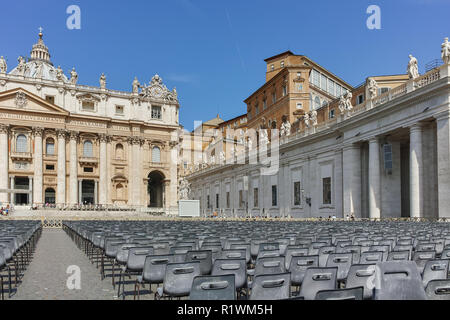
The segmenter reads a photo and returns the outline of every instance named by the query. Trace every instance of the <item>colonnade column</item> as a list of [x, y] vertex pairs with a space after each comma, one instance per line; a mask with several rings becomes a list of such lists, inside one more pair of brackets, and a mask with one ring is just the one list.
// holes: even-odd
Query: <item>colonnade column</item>
[[70, 151], [70, 169], [69, 186], [70, 198], [69, 203], [72, 205], [82, 202], [78, 200], [78, 188], [79, 190], [78, 181], [78, 165], [77, 150], [78, 132], [72, 131], [70, 133], [70, 141], [69, 145]]
[[33, 130], [35, 146], [34, 147], [34, 178], [33, 195], [32, 200], [33, 198], [33, 203], [38, 205], [43, 204], [43, 145], [42, 136], [43, 132], [43, 128], [39, 127], [35, 127]]
[[336, 211], [336, 217], [344, 217], [343, 210], [343, 172], [342, 153], [342, 149], [337, 149], [339, 150], [335, 150], [334, 159], [335, 167], [334, 190], [334, 199]]
[[140, 147], [142, 142], [141, 138], [137, 137], [133, 137], [130, 139], [131, 145], [131, 166], [130, 170], [131, 182], [131, 205], [139, 205], [140, 197], [140, 177], [139, 179], [140, 171]]
[[[15, 176], [11, 176], [10, 179], [10, 189], [14, 189], [15, 187]], [[15, 205], [15, 193], [11, 193], [10, 196], [10, 203], [14, 205]]]
[[410, 217], [423, 217], [422, 206], [422, 200], [423, 194], [422, 189], [423, 169], [422, 146], [422, 126], [419, 124], [414, 124], [410, 129]]
[[28, 177], [29, 181], [29, 189], [28, 204], [31, 205], [33, 204], [33, 177]]
[[353, 215], [356, 217], [361, 217], [361, 152], [360, 145], [353, 144], [344, 147], [343, 150], [343, 202], [344, 215]]
[[[9, 127], [8, 125], [0, 124], [0, 189], [8, 189], [9, 181], [8, 182], [9, 176], [9, 158], [8, 137]], [[8, 203], [8, 193], [0, 192], [0, 202], [4, 203]]]
[[381, 217], [381, 191], [380, 152], [379, 148], [380, 144], [378, 138], [373, 138], [369, 140], [369, 170], [368, 174], [369, 190], [369, 218], [373, 219]]
[[66, 179], [66, 130], [57, 130], [58, 141], [58, 145], [57, 166], [57, 186], [56, 203], [59, 205], [65, 205]]
[[108, 139], [107, 135], [103, 134], [101, 134], [99, 138], [100, 142], [100, 157], [99, 162], [100, 160], [99, 171], [100, 171], [99, 178], [99, 196], [98, 203], [102, 205], [103, 205], [107, 203], [107, 187], [108, 189], [107, 182], [107, 139]]
[[436, 116], [437, 130], [437, 169], [438, 191], [438, 216], [441, 218], [446, 217], [450, 217], [450, 120], [450, 110], [448, 110]]

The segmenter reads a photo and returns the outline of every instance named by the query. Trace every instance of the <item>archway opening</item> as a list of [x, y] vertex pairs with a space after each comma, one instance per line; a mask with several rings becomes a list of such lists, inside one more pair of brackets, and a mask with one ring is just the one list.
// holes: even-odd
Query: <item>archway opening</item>
[[157, 171], [152, 171], [148, 176], [148, 195], [149, 199], [148, 203], [148, 207], [152, 207], [161, 208], [164, 206], [164, 186], [163, 181], [165, 178], [161, 172]]
[[81, 195], [82, 204], [88, 205], [89, 204], [95, 204], [95, 181], [93, 180], [83, 180], [82, 183], [82, 197]]

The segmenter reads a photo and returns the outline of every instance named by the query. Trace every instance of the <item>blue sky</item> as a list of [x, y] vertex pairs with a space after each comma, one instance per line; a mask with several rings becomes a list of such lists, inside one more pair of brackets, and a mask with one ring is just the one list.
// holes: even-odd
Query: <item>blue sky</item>
[[[409, 52], [419, 59], [419, 71], [423, 72], [425, 63], [440, 57], [440, 46], [445, 36], [450, 36], [450, 0], [333, 0], [259, 1], [180, 0], [131, 0], [127, 1], [105, 0], [67, 0], [13, 1], [3, 1], [0, 23], [0, 54], [7, 58], [9, 71], [15, 66], [19, 55], [28, 55], [36, 40], [39, 26], [44, 27], [44, 40], [50, 50], [53, 63], [62, 67], [67, 75], [74, 65], [79, 75], [79, 83], [98, 86], [98, 79], [102, 72], [106, 73], [108, 89], [131, 90], [132, 81], [136, 75], [141, 83], [148, 83], [154, 74], [158, 73], [170, 89], [176, 86], [181, 104], [180, 121], [188, 129], [192, 129], [195, 120], [207, 120], [219, 114], [225, 120], [246, 112], [243, 100], [265, 82], [265, 58], [287, 50], [306, 55], [352, 85], [357, 85], [370, 75], [405, 73]], [[66, 9], [71, 3], [81, 7], [81, 30], [67, 30], [66, 25]], [[371, 3], [381, 7], [381, 30], [368, 30], [366, 9]]]

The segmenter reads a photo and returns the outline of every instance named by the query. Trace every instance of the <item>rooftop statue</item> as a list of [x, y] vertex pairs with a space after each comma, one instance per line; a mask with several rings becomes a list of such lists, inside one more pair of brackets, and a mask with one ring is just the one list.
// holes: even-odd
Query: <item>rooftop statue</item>
[[317, 118], [317, 112], [316, 110], [312, 110], [311, 113], [310, 118], [312, 122], [313, 127], [314, 126], [317, 126], [318, 123]]
[[61, 66], [58, 66], [56, 73], [56, 78], [61, 81], [62, 79], [63, 81], [63, 69], [62, 71]]
[[2, 55], [0, 58], [0, 73], [6, 73], [7, 71], [7, 65], [6, 61]]
[[134, 80], [133, 79], [132, 88], [132, 92], [136, 94], [139, 92], [140, 83], [139, 82], [136, 76]]
[[304, 117], [303, 118], [304, 122], [306, 127], [309, 127], [310, 123], [310, 118], [309, 113], [305, 113]]
[[377, 94], [378, 90], [378, 85], [376, 81], [372, 78], [369, 78], [368, 81], [368, 85], [369, 99], [373, 99]]
[[289, 121], [287, 120], [285, 120], [282, 124], [280, 129], [280, 133], [282, 137], [287, 136], [289, 136], [291, 132], [291, 125]]
[[23, 76], [24, 75], [27, 68], [25, 60], [22, 56], [19, 56], [18, 59], [18, 63], [17, 70], [19, 73], [19, 74]]
[[99, 80], [100, 86], [101, 89], [105, 89], [106, 87], [106, 77], [103, 72], [102, 75], [101, 75]]
[[70, 82], [75, 85], [76, 84], [78, 79], [78, 75], [76, 71], [75, 72], [75, 68], [73, 68], [70, 74], [71, 74]]
[[407, 72], [410, 80], [411, 79], [415, 79], [420, 76], [418, 69], [418, 63], [417, 59], [410, 54], [409, 56], [409, 60], [410, 58], [407, 68]]
[[447, 36], [444, 40], [444, 43], [442, 43], [441, 48], [441, 57], [445, 65], [450, 63], [450, 41], [449, 43], [448, 38]]

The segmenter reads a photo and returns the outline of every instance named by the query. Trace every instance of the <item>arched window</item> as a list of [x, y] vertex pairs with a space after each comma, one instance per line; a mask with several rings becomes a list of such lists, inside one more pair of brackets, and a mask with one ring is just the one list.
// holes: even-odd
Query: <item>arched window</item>
[[27, 152], [27, 139], [25, 135], [23, 134], [21, 134], [17, 136], [16, 143], [16, 152], [23, 153]]
[[123, 159], [124, 152], [123, 147], [123, 145], [121, 144], [117, 144], [116, 147], [115, 154], [115, 158], [118, 159]]
[[55, 145], [54, 140], [53, 138], [49, 138], [47, 139], [46, 140], [46, 154], [49, 155], [54, 155], [55, 151]]
[[314, 109], [319, 109], [321, 105], [320, 100], [320, 99], [317, 95], [314, 100]]
[[93, 157], [93, 143], [89, 140], [88, 140], [84, 142], [83, 149], [83, 156], [86, 157]]
[[159, 163], [161, 160], [161, 155], [160, 148], [158, 147], [153, 147], [152, 150], [152, 162], [157, 163]]

